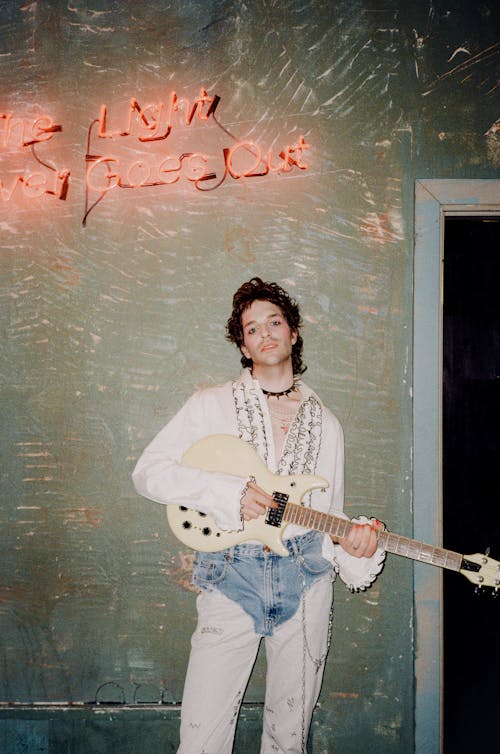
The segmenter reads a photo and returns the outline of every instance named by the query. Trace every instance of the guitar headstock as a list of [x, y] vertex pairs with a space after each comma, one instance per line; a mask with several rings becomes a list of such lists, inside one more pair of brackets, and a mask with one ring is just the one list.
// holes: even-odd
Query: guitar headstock
[[467, 555], [463, 557], [461, 565], [460, 572], [463, 575], [479, 588], [486, 587], [492, 587], [497, 594], [500, 587], [500, 562], [493, 559], [486, 554], [477, 553], [472, 555]]

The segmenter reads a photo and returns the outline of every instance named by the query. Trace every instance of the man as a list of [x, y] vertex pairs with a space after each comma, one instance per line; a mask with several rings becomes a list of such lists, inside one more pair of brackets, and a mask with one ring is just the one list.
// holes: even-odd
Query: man
[[[264, 636], [267, 664], [266, 687], [261, 754], [305, 752], [311, 718], [320, 690], [331, 631], [332, 583], [337, 572], [353, 592], [368, 587], [383, 567], [384, 552], [377, 548], [377, 522], [354, 525], [346, 537], [335, 544], [329, 536], [288, 524], [282, 536], [290, 557], [277, 555], [259, 541], [245, 542], [215, 553], [197, 553], [193, 579], [200, 591], [197, 598], [198, 622], [193, 639], [182, 704], [180, 754], [228, 754], [232, 750], [236, 721], [247, 682], [261, 641]], [[243, 371], [235, 381], [196, 392], [145, 450], [133, 473], [137, 492], [159, 503], [183, 505], [211, 515], [221, 530], [239, 531], [246, 522], [261, 516], [276, 505], [271, 495], [253, 480], [249, 471], [248, 478], [181, 465], [181, 458], [196, 440], [217, 433], [235, 435], [251, 445], [274, 474], [315, 474], [328, 479], [328, 489], [310, 492], [302, 504], [343, 517], [343, 433], [339, 422], [299, 377], [306, 370], [302, 363], [301, 319], [298, 306], [279, 285], [253, 278], [234, 293], [232, 314], [227, 323], [227, 337], [240, 348]]]

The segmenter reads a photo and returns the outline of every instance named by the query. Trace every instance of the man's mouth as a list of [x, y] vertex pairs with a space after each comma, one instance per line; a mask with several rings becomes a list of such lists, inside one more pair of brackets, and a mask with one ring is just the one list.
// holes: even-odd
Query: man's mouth
[[274, 350], [277, 346], [277, 344], [273, 342], [270, 342], [265, 344], [260, 348], [261, 352], [272, 350]]

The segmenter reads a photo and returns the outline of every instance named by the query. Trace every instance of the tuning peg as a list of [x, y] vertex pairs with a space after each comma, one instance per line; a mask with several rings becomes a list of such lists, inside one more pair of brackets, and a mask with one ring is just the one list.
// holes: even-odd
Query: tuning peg
[[485, 557], [482, 558], [482, 560], [483, 564], [487, 564], [488, 559], [490, 552], [490, 547], [487, 547], [485, 551]]

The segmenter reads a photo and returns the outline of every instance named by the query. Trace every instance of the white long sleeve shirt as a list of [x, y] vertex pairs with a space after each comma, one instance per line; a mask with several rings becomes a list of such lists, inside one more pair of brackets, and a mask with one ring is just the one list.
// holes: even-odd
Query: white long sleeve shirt
[[[235, 531], [242, 528], [240, 503], [248, 478], [194, 468], [182, 464], [182, 456], [196, 441], [213, 434], [227, 434], [241, 437], [251, 443], [273, 473], [313, 473], [328, 480], [328, 488], [311, 492], [304, 503], [319, 511], [343, 517], [344, 477], [344, 445], [342, 428], [339, 421], [320, 401], [316, 394], [301, 381], [300, 388], [302, 399], [297, 415], [289, 431], [281, 459], [275, 458], [271, 421], [267, 401], [259, 385], [248, 370], [243, 370], [239, 380], [197, 391], [145, 449], [132, 474], [137, 493], [158, 503], [182, 505], [211, 515], [221, 530]], [[354, 558], [324, 535], [323, 555], [333, 563], [336, 571], [351, 590], [363, 589], [370, 585], [382, 568], [385, 553], [379, 549], [372, 558]], [[282, 533], [285, 539], [304, 532], [303, 528], [289, 524]]]

